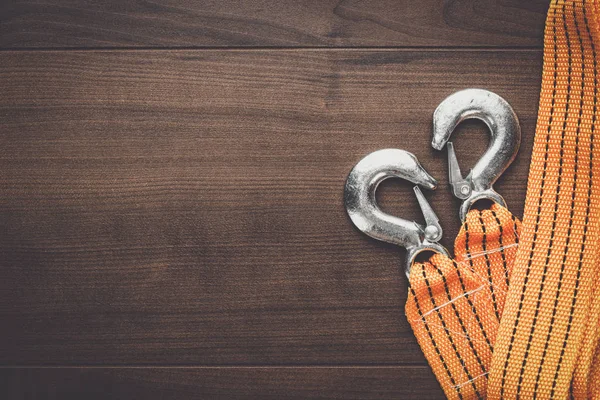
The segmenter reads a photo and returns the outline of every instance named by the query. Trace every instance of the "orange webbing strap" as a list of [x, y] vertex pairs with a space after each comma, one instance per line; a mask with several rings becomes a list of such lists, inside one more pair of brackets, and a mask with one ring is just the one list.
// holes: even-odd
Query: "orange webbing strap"
[[508, 277], [516, 254], [520, 223], [510, 212], [500, 205], [493, 204], [490, 209], [481, 211], [476, 209], [470, 210], [455, 243], [455, 261], [441, 254], [435, 254], [426, 262], [417, 262], [411, 267], [409, 296], [406, 305], [406, 315], [421, 348], [448, 398], [453, 399], [482, 399], [486, 396], [488, 372], [492, 358], [492, 353], [508, 287]]
[[592, 298], [592, 302], [590, 315], [583, 338], [582, 349], [576, 364], [573, 379], [571, 383], [571, 387], [570, 398], [585, 399], [595, 397], [600, 399], [600, 351], [599, 342], [600, 336], [599, 332], [600, 324], [598, 317], [600, 314], [600, 294], [597, 287], [593, 287], [595, 292]]
[[600, 33], [598, 29], [598, 3], [593, 0], [558, 0], [551, 3], [546, 25], [542, 90], [520, 242], [510, 281], [510, 286], [495, 347], [489, 377], [488, 398], [493, 399], [533, 399], [600, 398], [598, 368], [598, 342], [600, 269], [596, 255], [599, 237], [600, 187], [600, 136], [596, 132], [598, 113], [598, 53], [600, 49]]

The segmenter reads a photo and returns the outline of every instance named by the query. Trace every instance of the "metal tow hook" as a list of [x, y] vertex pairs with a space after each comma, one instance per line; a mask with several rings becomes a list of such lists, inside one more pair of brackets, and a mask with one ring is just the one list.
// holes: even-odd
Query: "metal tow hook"
[[411, 266], [416, 256], [420, 253], [427, 250], [449, 255], [447, 250], [438, 243], [443, 233], [438, 218], [418, 186], [413, 187], [425, 220], [425, 226], [413, 221], [396, 217], [385, 213], [378, 207], [375, 194], [378, 186], [382, 181], [391, 178], [401, 178], [429, 189], [435, 189], [437, 182], [432, 176], [428, 174], [413, 154], [404, 150], [394, 149], [384, 149], [372, 153], [363, 158], [351, 171], [346, 181], [344, 198], [346, 209], [355, 226], [364, 233], [376, 239], [401, 246], [407, 248], [407, 255], [405, 263], [405, 273], [409, 275]]
[[[435, 111], [433, 117], [433, 130], [432, 147], [440, 151], [447, 144], [448, 151], [449, 179], [454, 196], [463, 200], [459, 213], [461, 219], [464, 223], [468, 211], [475, 202], [482, 199], [490, 199], [505, 207], [506, 203], [502, 196], [494, 190], [493, 185], [515, 158], [521, 142], [521, 131], [517, 115], [508, 102], [495, 93], [481, 89], [465, 89], [451, 95], [441, 102]], [[489, 147], [467, 176], [463, 179], [452, 142], [448, 141], [455, 128], [463, 121], [468, 119], [478, 119], [482, 121], [488, 126], [491, 137]]]

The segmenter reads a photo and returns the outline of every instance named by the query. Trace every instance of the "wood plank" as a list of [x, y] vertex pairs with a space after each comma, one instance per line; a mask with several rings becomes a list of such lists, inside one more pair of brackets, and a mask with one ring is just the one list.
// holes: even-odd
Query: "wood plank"
[[[431, 114], [442, 98], [463, 87], [485, 87], [505, 97], [520, 115], [524, 134], [523, 148], [515, 164], [497, 185], [517, 215], [522, 213], [541, 76], [541, 51], [391, 51], [344, 50], [252, 51], [135, 51], [5, 52], [0, 60], [0, 138], [0, 321], [0, 365], [158, 364], [225, 365], [238, 364], [424, 364], [424, 360], [402, 311], [408, 287], [399, 267], [404, 251], [367, 238], [353, 227], [343, 208], [343, 185], [350, 168], [368, 152], [387, 147], [404, 148], [415, 153], [429, 171], [441, 181], [440, 189], [428, 195], [445, 229], [444, 243], [450, 245], [458, 230], [458, 204], [447, 189], [446, 156], [430, 147]], [[406, 218], [420, 218], [409, 184], [386, 184], [380, 197], [384, 209]], [[467, 124], [458, 136], [457, 145], [463, 170], [474, 164], [486, 145], [487, 133], [477, 124]]]
[[17, 0], [3, 3], [0, 7], [0, 48], [107, 47], [179, 47], [230, 46], [331, 46], [335, 47], [378, 46], [542, 46], [543, 28], [548, 4], [547, 0], [470, 0], [450, 1], [428, 0], [321, 0], [316, 1], [280, 0], [212, 0], [208, 1], [174, 0], [137, 1], [131, 0], [86, 1], [76, 0], [51, 0], [40, 2]]
[[284, 368], [154, 368], [54, 368], [0, 369], [1, 393], [5, 394], [3, 398], [14, 400], [25, 400], [116, 399], [154, 399], [171, 400], [196, 398], [225, 399], [412, 399], [424, 400], [445, 398], [427, 367], [365, 367], [335, 368], [326, 367]]

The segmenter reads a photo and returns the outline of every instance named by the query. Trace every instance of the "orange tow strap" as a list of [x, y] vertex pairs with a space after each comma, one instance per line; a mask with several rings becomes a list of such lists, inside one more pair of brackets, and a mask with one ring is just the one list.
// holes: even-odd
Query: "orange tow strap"
[[426, 262], [413, 264], [409, 276], [410, 288], [405, 311], [416, 338], [446, 395], [449, 399], [485, 399], [487, 389], [487, 377], [491, 363], [493, 350], [508, 289], [509, 277], [517, 251], [520, 223], [506, 208], [494, 203], [490, 209], [481, 210], [475, 209], [470, 210], [455, 242], [455, 261], [442, 254], [435, 254]]
[[600, 272], [597, 257], [600, 203], [600, 136], [596, 133], [598, 114], [598, 54], [600, 50], [599, 3], [593, 0], [557, 0], [552, 2], [547, 19], [545, 35], [543, 77], [538, 119], [528, 185], [521, 239], [510, 281], [508, 295], [494, 349], [489, 379], [488, 399], [564, 399], [571, 397], [579, 399], [600, 398], [600, 354], [598, 348], [600, 320]]
[[437, 253], [427, 261], [412, 265], [406, 314], [421, 347], [448, 398], [455, 399], [567, 399], [600, 399], [600, 269], [596, 256], [599, 238], [600, 194], [600, 145], [596, 131], [598, 112], [598, 51], [600, 51], [599, 2], [591, 0], [556, 0], [551, 4], [546, 27], [543, 80], [538, 121], [534, 145], [520, 246], [518, 250], [520, 224], [507, 210], [496, 204], [489, 210], [470, 210], [456, 241], [456, 261]]

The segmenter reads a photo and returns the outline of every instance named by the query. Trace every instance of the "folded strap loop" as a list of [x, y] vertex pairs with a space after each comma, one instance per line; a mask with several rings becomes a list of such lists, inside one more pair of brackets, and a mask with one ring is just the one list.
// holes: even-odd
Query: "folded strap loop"
[[453, 399], [486, 399], [487, 382], [493, 349], [508, 288], [508, 279], [517, 250], [520, 223], [507, 209], [494, 203], [489, 210], [473, 209], [469, 211], [455, 243], [456, 256], [453, 260], [441, 254], [435, 254], [426, 262], [413, 264], [409, 278], [410, 288], [406, 308], [406, 314], [415, 335], [425, 355], [448, 398]]

